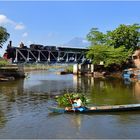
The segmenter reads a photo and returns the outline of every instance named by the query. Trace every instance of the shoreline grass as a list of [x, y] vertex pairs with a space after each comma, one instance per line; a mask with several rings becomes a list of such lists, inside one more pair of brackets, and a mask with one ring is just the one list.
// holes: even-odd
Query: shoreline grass
[[[42, 70], [55, 69], [62, 69], [66, 70], [69, 69], [70, 66], [66, 65], [60, 65], [62, 64], [58, 65], [60, 64], [53, 65], [45, 64], [25, 64], [24, 67], [24, 71], [28, 71], [37, 70]], [[71, 68], [70, 67], [70, 69], [71, 69]]]

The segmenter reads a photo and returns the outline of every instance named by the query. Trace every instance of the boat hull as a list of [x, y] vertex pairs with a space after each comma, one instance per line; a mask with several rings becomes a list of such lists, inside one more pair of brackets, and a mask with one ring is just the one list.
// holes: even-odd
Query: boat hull
[[52, 107], [48, 107], [49, 110], [53, 112], [60, 113], [100, 113], [115, 112], [120, 112], [135, 111], [140, 111], [140, 104], [132, 104], [130, 105], [122, 105], [106, 106], [102, 106], [88, 107], [82, 111], [76, 110], [71, 110], [73, 109], [67, 110], [66, 110], [63, 108]]

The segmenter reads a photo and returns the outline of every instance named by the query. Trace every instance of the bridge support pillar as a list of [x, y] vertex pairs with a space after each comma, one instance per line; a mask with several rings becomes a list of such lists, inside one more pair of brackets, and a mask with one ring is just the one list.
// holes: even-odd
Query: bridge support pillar
[[82, 75], [86, 74], [93, 75], [94, 73], [94, 65], [92, 64], [74, 64], [73, 67], [73, 74], [78, 74], [76, 75], [80, 74], [84, 74]]
[[74, 64], [73, 67], [73, 74], [78, 74], [78, 64]]

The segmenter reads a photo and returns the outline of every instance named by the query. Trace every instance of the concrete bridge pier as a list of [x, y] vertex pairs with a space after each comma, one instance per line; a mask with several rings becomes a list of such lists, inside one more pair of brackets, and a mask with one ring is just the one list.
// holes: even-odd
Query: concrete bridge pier
[[73, 67], [73, 74], [77, 74], [78, 75], [80, 74], [84, 75], [88, 74], [89, 75], [93, 75], [94, 73], [94, 65], [92, 64], [74, 64]]

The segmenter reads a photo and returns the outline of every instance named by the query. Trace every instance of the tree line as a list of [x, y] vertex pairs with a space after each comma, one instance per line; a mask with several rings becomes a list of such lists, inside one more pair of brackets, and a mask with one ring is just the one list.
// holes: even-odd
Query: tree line
[[98, 64], [102, 61], [105, 67], [108, 67], [112, 65], [116, 65], [121, 66], [130, 60], [130, 58], [135, 50], [139, 49], [140, 45], [140, 25], [138, 24], [128, 25], [120, 24], [116, 29], [111, 31], [106, 31], [108, 32], [104, 33], [98, 30], [98, 28], [92, 28], [88, 34], [87, 35], [87, 40], [91, 42], [91, 46], [89, 46], [89, 50], [87, 54], [87, 58], [89, 58], [92, 62], [94, 64]]

